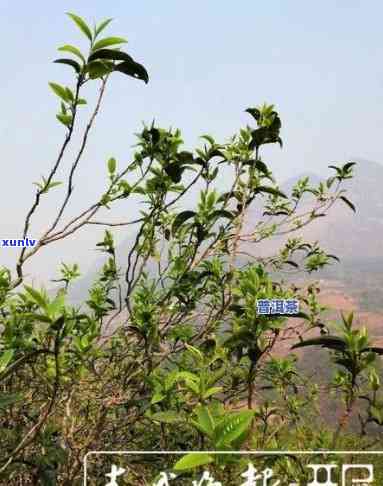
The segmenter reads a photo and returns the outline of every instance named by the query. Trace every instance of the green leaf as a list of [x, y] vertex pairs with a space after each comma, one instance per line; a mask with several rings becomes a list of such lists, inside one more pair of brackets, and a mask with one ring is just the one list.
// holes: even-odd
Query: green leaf
[[257, 190], [253, 191], [257, 194], [258, 193], [268, 193], [279, 197], [286, 198], [287, 200], [287, 196], [283, 193], [277, 189], [272, 187], [264, 186], [260, 186], [255, 189]]
[[211, 215], [212, 217], [221, 218], [226, 218], [230, 220], [234, 219], [234, 215], [230, 212], [226, 210], [215, 210]]
[[119, 44], [127, 43], [127, 40], [123, 38], [119, 37], [109, 37], [100, 40], [93, 45], [92, 52], [93, 52], [99, 49], [114, 45]]
[[69, 103], [70, 99], [68, 96], [68, 94], [65, 88], [56, 83], [50, 82], [49, 81], [49, 85], [54, 93], [64, 101]]
[[193, 346], [186, 343], [185, 344], [186, 348], [198, 359], [201, 361], [203, 361], [203, 355], [199, 349]]
[[64, 291], [59, 291], [55, 297], [48, 305], [48, 312], [51, 317], [52, 317], [56, 316], [57, 312], [61, 311], [64, 309], [65, 305], [65, 296], [63, 292]]
[[12, 359], [14, 354], [14, 350], [8, 350], [4, 352], [3, 352], [0, 357], [0, 372], [1, 374], [5, 370]]
[[171, 372], [166, 376], [163, 384], [165, 391], [168, 391], [173, 387], [177, 380], [177, 376], [178, 374], [177, 370], [174, 370]]
[[328, 335], [317, 338], [310, 339], [305, 341], [302, 341], [292, 346], [291, 349], [294, 349], [307, 346], [321, 346], [326, 348], [338, 350], [343, 351], [346, 347], [346, 343], [342, 338], [335, 336]]
[[59, 317], [52, 323], [51, 328], [56, 331], [58, 331], [62, 328], [65, 323], [65, 316], [63, 315]]
[[252, 139], [248, 147], [252, 150], [259, 147], [264, 144], [274, 143], [278, 143], [282, 148], [282, 141], [279, 135], [279, 128], [267, 127], [262, 126], [262, 127], [252, 131]]
[[114, 70], [135, 78], [142, 80], [147, 84], [149, 80], [148, 74], [145, 68], [140, 64], [133, 61], [125, 61], [115, 66]]
[[162, 401], [166, 396], [165, 394], [160, 391], [158, 391], [154, 393], [151, 400], [151, 404], [153, 405]]
[[225, 366], [222, 366], [222, 367], [212, 372], [209, 372], [209, 376], [207, 382], [208, 386], [216, 384], [217, 382], [227, 374], [227, 370]]
[[199, 383], [189, 380], [185, 380], [185, 383], [186, 387], [196, 395], [199, 395], [200, 392]]
[[51, 181], [46, 188], [44, 192], [46, 192], [50, 189], [56, 187], [63, 184], [61, 183], [63, 182], [57, 181]]
[[175, 464], [173, 469], [176, 471], [180, 471], [190, 469], [197, 468], [197, 467], [211, 463], [214, 460], [212, 456], [207, 453], [190, 453], [184, 456]]
[[40, 308], [47, 309], [47, 303], [46, 298], [43, 296], [44, 295], [32, 287], [28, 286], [29, 285], [24, 285], [25, 291], [27, 292], [34, 302], [38, 304]]
[[220, 386], [218, 387], [212, 387], [207, 390], [203, 395], [204, 400], [205, 399], [208, 398], [213, 395], [222, 391], [224, 389]]
[[268, 174], [268, 172], [269, 172], [266, 164], [260, 160], [257, 160], [254, 165], [258, 170], [264, 174]]
[[74, 97], [73, 92], [69, 89], [71, 88], [66, 87], [65, 90], [67, 94], [69, 100], [73, 102], [74, 101]]
[[329, 177], [326, 181], [327, 190], [328, 188], [329, 190], [336, 179], [335, 177]]
[[244, 111], [248, 113], [257, 121], [260, 119], [260, 113], [259, 109], [255, 108], [249, 108]]
[[75, 14], [68, 12], [67, 15], [71, 18], [86, 37], [92, 42], [92, 35], [91, 31], [89, 27], [83, 19]]
[[96, 79], [101, 77], [113, 71], [113, 63], [106, 61], [92, 61], [94, 62], [90, 62], [87, 66], [87, 70], [91, 79]]
[[108, 18], [100, 23], [95, 29], [94, 38], [97, 38], [100, 33], [106, 28], [113, 19], [114, 18]]
[[183, 380], [186, 382], [199, 382], [199, 378], [198, 375], [195, 374], [187, 371], [179, 371], [181, 372], [177, 372], [174, 377], [173, 383]]
[[167, 165], [166, 165], [164, 169], [166, 173], [171, 179], [173, 183], [178, 183], [180, 182], [182, 178], [182, 174], [184, 170], [185, 169], [181, 166], [180, 166], [178, 162], [174, 162]]
[[98, 59], [102, 59], [117, 60], [125, 61], [134, 62], [133, 58], [131, 56], [124, 52], [118, 50], [112, 49], [100, 49], [91, 54], [88, 59], [88, 62]]
[[72, 115], [57, 114], [56, 117], [62, 124], [69, 128], [72, 122]]
[[343, 167], [343, 171], [348, 172], [346, 171], [350, 171], [348, 170], [355, 165], [356, 165], [356, 162], [348, 162], [350, 163], [346, 163]]
[[211, 146], [215, 145], [215, 141], [214, 141], [213, 137], [207, 134], [200, 136], [200, 138], [205, 140], [209, 142]]
[[356, 211], [356, 209], [352, 202], [344, 196], [340, 196], [340, 199], [344, 201], [348, 207], [350, 207], [355, 213]]
[[58, 63], [68, 65], [75, 69], [76, 72], [79, 73], [81, 72], [81, 67], [79, 63], [71, 59], [63, 58], [59, 59], [55, 59], [54, 63]]
[[34, 321], [48, 323], [50, 324], [52, 321], [50, 318], [45, 315], [40, 314], [31, 312], [32, 313], [24, 313], [23, 316], [27, 318], [32, 318]]
[[336, 171], [338, 174], [341, 173], [341, 169], [339, 167], [332, 165], [327, 166], [332, 169], [336, 170]]
[[116, 159], [112, 157], [108, 161], [108, 170], [110, 174], [114, 174], [116, 169]]
[[137, 187], [135, 187], [132, 192], [135, 193], [143, 195], [147, 194], [146, 193], [145, 189], [139, 186]]
[[67, 44], [59, 48], [58, 50], [64, 52], [68, 52], [73, 54], [83, 61], [84, 65], [86, 63], [85, 58], [81, 52], [77, 47], [70, 45]]
[[198, 420], [197, 424], [193, 421], [198, 428], [209, 437], [212, 438], [214, 432], [215, 426], [214, 419], [208, 407], [199, 405], [196, 409], [196, 413]]
[[172, 233], [174, 234], [180, 226], [184, 223], [189, 219], [195, 216], [197, 214], [193, 211], [187, 211], [189, 210], [181, 212], [177, 215], [173, 223], [172, 228]]
[[243, 411], [230, 416], [224, 419], [220, 426], [216, 430], [216, 440], [217, 447], [221, 447], [225, 445], [228, 445], [235, 440], [249, 428], [251, 424], [255, 411]]

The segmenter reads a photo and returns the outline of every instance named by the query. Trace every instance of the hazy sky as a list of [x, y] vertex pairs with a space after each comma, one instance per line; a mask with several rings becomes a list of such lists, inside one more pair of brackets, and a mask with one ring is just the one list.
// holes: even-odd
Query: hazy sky
[[[209, 132], [222, 142], [250, 119], [243, 110], [264, 102], [274, 103], [282, 118], [284, 150], [269, 148], [264, 157], [281, 181], [304, 170], [324, 173], [324, 169], [329, 163], [345, 161], [353, 157], [382, 161], [383, 96], [382, 31], [383, 3], [379, 1], [329, 0], [304, 2], [292, 0], [261, 2], [247, 0], [231, 1], [110, 1], [90, 0], [58, 2], [39, 1], [23, 2], [0, 0], [2, 51], [2, 80], [0, 134], [3, 167], [0, 198], [0, 238], [19, 237], [24, 216], [31, 203], [34, 190], [32, 183], [48, 172], [65, 132], [55, 119], [57, 103], [48, 86], [48, 81], [70, 83], [70, 69], [50, 62], [58, 56], [56, 48], [66, 43], [87, 45], [82, 36], [65, 15], [65, 11], [73, 11], [91, 21], [111, 17], [115, 19], [108, 32], [129, 38], [126, 50], [147, 67], [151, 79], [148, 85], [116, 74], [108, 89], [104, 109], [93, 132], [75, 184], [75, 196], [69, 215], [95, 201], [104, 187], [106, 159], [112, 155], [122, 162], [129, 160], [135, 132], [140, 131], [142, 121], [150, 122], [154, 117], [159, 125], [181, 128], [188, 149], [198, 142], [198, 136]], [[80, 261], [85, 272], [95, 257], [94, 247], [98, 236], [93, 227], [65, 243], [46, 249], [27, 270], [41, 279], [55, 276], [55, 269], [60, 261]], [[30, 236], [37, 238], [52, 216], [55, 205], [62, 195], [58, 188], [53, 198], [45, 199]], [[15, 255], [14, 250], [0, 249], [0, 264], [10, 265]], [[115, 218], [134, 216], [134, 209], [128, 204], [117, 209]], [[119, 231], [119, 241], [127, 233]], [[66, 166], [72, 162], [68, 156]]]

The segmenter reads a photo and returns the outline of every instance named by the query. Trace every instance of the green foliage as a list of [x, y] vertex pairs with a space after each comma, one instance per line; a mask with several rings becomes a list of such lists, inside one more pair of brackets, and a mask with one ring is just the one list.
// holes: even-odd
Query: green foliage
[[93, 36], [89, 27], [83, 19], [79, 16], [75, 14], [71, 13], [67, 13], [67, 14], [75, 23], [84, 35], [92, 42], [93, 38]]
[[100, 39], [97, 38], [103, 30], [109, 25], [112, 19], [107, 19], [94, 28], [93, 32], [84, 19], [73, 13], [68, 13], [68, 15], [73, 21], [79, 29], [90, 42], [89, 52], [88, 56], [84, 55], [78, 47], [71, 44], [65, 44], [57, 49], [61, 52], [72, 54], [76, 59], [68, 58], [60, 58], [53, 61], [58, 64], [66, 65], [74, 69], [76, 77], [74, 92], [68, 87], [64, 87], [57, 83], [51, 82], [49, 84], [52, 90], [61, 100], [61, 112], [56, 115], [57, 118], [71, 133], [74, 127], [75, 119], [78, 106], [86, 104], [86, 100], [79, 96], [81, 90], [86, 83], [92, 80], [100, 79], [104, 81], [112, 72], [120, 72], [134, 78], [142, 80], [147, 84], [149, 80], [149, 76], [145, 68], [126, 53], [120, 50], [120, 45], [127, 42], [123, 37], [111, 36]]
[[181, 471], [191, 469], [208, 464], [213, 462], [213, 457], [206, 453], [198, 453], [194, 454], [189, 454], [183, 457], [175, 464], [174, 469], [176, 471]]

